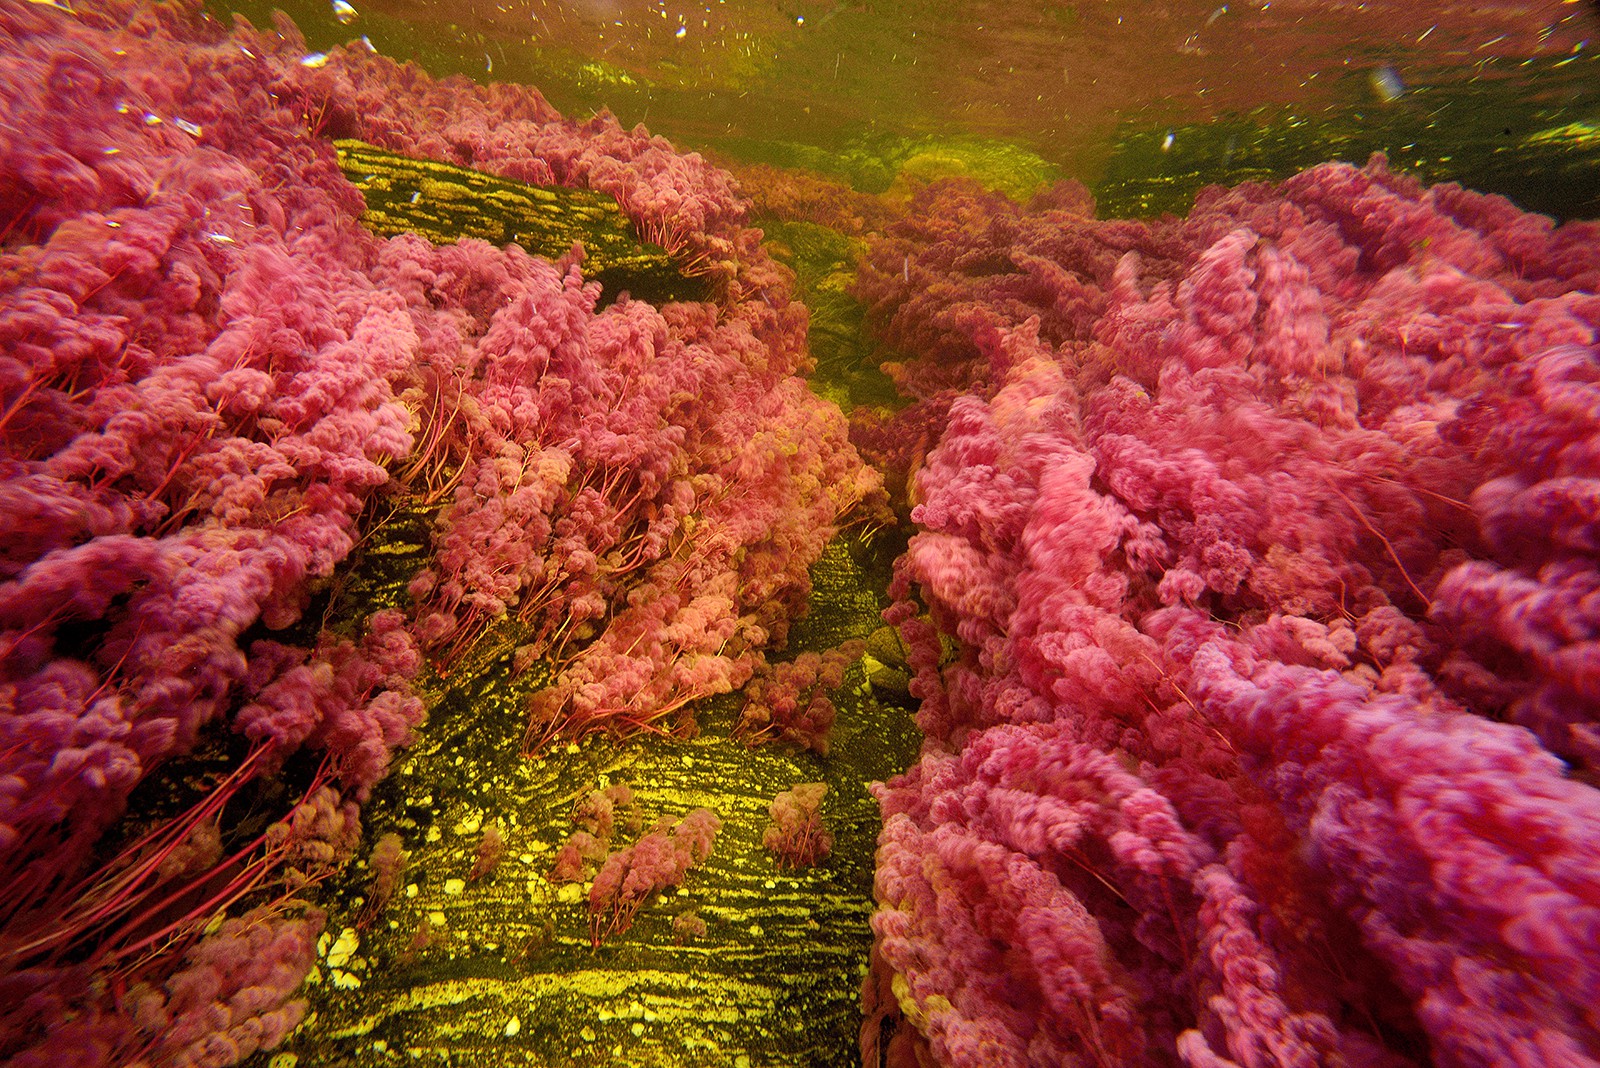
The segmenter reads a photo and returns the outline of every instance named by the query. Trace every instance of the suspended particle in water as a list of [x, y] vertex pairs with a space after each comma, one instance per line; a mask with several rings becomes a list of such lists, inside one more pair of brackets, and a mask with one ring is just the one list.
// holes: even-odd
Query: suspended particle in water
[[1383, 65], [1369, 72], [1369, 82], [1376, 96], [1385, 104], [1395, 102], [1405, 91], [1405, 85], [1393, 66]]
[[332, 0], [332, 12], [337, 21], [344, 25], [348, 25], [357, 19], [358, 13], [354, 6], [346, 0]]

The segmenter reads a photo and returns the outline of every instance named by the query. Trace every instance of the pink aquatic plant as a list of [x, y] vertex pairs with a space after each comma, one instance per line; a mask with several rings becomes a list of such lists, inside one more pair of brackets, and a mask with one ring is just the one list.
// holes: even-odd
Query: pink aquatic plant
[[1450, 185], [1425, 189], [1375, 161], [1365, 169], [1326, 164], [1282, 183], [1203, 192], [1187, 219], [1099, 223], [1081, 198], [1057, 191], [1024, 210], [951, 184], [924, 194], [941, 212], [895, 226], [870, 254], [860, 282], [878, 323], [917, 359], [898, 373], [914, 395], [956, 394], [915, 486], [917, 532], [896, 567], [894, 621], [909, 650], [925, 751], [910, 772], [876, 789], [885, 818], [878, 856], [875, 962], [862, 1053], [950, 1065], [1099, 1064], [1594, 1064], [1600, 1057], [1595, 978], [1593, 843], [1600, 834], [1600, 796], [1591, 783], [1595, 706], [1586, 686], [1595, 434], [1600, 360], [1594, 225], [1554, 225]]
[[763, 834], [763, 845], [774, 854], [779, 866], [785, 868], [811, 867], [828, 856], [832, 849], [833, 836], [821, 818], [820, 807], [828, 788], [826, 783], [818, 782], [797, 785], [779, 793], [769, 806], [770, 821]]
[[637, 913], [657, 892], [681, 884], [688, 870], [703, 863], [710, 855], [722, 823], [710, 809], [697, 808], [678, 820], [664, 818], [634, 844], [612, 851], [600, 867], [590, 888], [589, 899], [591, 941], [597, 948], [604, 939], [629, 930]]
[[793, 660], [764, 665], [745, 688], [746, 701], [735, 727], [735, 735], [753, 746], [769, 740], [782, 740], [824, 754], [828, 753], [829, 737], [837, 712], [829, 694], [841, 688], [847, 668], [861, 658], [866, 646], [861, 640], [849, 640], [831, 649], [803, 652]]
[[[423, 712], [406, 681], [417, 667], [414, 645], [392, 617], [374, 618], [360, 639], [324, 637], [313, 650], [260, 636], [298, 623], [314, 585], [328, 580], [356, 543], [360, 513], [389, 477], [384, 464], [410, 449], [409, 414], [392, 389], [417, 341], [400, 299], [380, 293], [364, 272], [377, 243], [353, 222], [360, 202], [295, 120], [271, 105], [267, 86], [293, 57], [248, 31], [232, 41], [193, 10], [100, 10], [71, 17], [56, 9], [10, 7], [0, 16], [8, 44], [0, 63], [0, 100], [15, 120], [0, 149], [4, 188], [0, 345], [0, 761], [0, 916], [1, 1050], [16, 1064], [42, 1056], [122, 1059], [149, 1045], [176, 1057], [188, 1024], [156, 1027], [111, 993], [140, 984], [166, 990], [206, 962], [225, 932], [199, 937], [212, 912], [263, 900], [298, 944], [314, 938], [319, 916], [291, 919], [293, 895], [338, 867], [360, 833], [355, 808]], [[245, 736], [244, 756], [181, 816], [90, 858], [140, 782], [229, 727]], [[225, 837], [227, 807], [252, 781], [308, 749], [324, 764], [303, 799], [264, 835]], [[286, 1030], [278, 1011], [310, 959], [299, 951], [282, 953], [259, 996], [233, 1002], [215, 1037], [216, 1058], [276, 1044]], [[196, 1004], [195, 1021], [222, 1019]]]
[[475, 882], [489, 875], [498, 866], [506, 851], [506, 842], [504, 833], [497, 824], [492, 824], [485, 828], [481, 836], [475, 853], [473, 865], [468, 876], [469, 880]]
[[590, 877], [605, 860], [619, 831], [637, 835], [642, 826], [642, 817], [630, 786], [619, 783], [590, 790], [577, 802], [572, 821], [579, 827], [557, 853], [550, 878], [558, 882], [578, 882]]
[[[528, 654], [556, 658], [548, 710], [531, 731], [684, 727], [692, 700], [740, 685], [806, 598], [807, 570], [839, 520], [877, 485], [847, 443], [843, 419], [798, 381], [806, 319], [721, 172], [643, 132], [563, 120], [531, 90], [438, 83], [367, 51], [337, 50], [321, 70], [303, 65], [304, 41], [285, 18], [267, 33], [219, 24], [194, 4], [108, 4], [89, 10], [14, 4], [0, 11], [0, 103], [10, 118], [0, 142], [0, 876], [0, 1057], [124, 1060], [160, 1038], [122, 991], [163, 988], [205, 961], [213, 911], [269, 906], [306, 943], [321, 920], [292, 897], [341, 865], [360, 834], [355, 812], [424, 716], [410, 683], [430, 652], [440, 672], [490, 624], [509, 615], [529, 629]], [[577, 250], [558, 264], [472, 242], [446, 248], [371, 235], [326, 135], [338, 132], [500, 173], [612, 191], [642, 230], [714, 282], [717, 304], [655, 307], [617, 299], [603, 310]], [[432, 565], [413, 585], [414, 603], [325, 631], [306, 612], [401, 494], [440, 507]], [[179, 758], [233, 741], [240, 756], [183, 816], [125, 844], [113, 838], [136, 787]], [[283, 1037], [282, 1006], [310, 959], [285, 951], [270, 981], [214, 1019], [217, 1036], [184, 1056], [225, 1064]], [[313, 780], [267, 835], [229, 836], [241, 799], [266, 775]]]
[[371, 851], [368, 866], [372, 874], [361, 909], [357, 915], [356, 926], [361, 929], [369, 927], [386, 909], [405, 874], [409, 858], [400, 835], [395, 832], [388, 832], [378, 838]]
[[[417, 475], [441, 500], [433, 563], [412, 584], [423, 639], [444, 667], [502, 619], [525, 631], [518, 664], [543, 660], [557, 669], [529, 705], [528, 748], [591, 731], [688, 730], [692, 702], [738, 688], [751, 676], [767, 644], [781, 642], [810, 590], [807, 569], [848, 513], [880, 496], [879, 481], [849, 445], [844, 419], [793, 375], [803, 361], [804, 309], [776, 295], [732, 305], [615, 303], [599, 310], [597, 286], [583, 281], [581, 254], [556, 263], [470, 241], [437, 249], [412, 236], [386, 244], [373, 276], [406, 300], [423, 343], [411, 391], [425, 424], [418, 434], [443, 460], [436, 475]], [[491, 310], [464, 315], [455, 293], [497, 294]]]
[[689, 910], [675, 916], [672, 923], [675, 943], [681, 945], [694, 942], [706, 936], [708, 927], [704, 919], [693, 910]]

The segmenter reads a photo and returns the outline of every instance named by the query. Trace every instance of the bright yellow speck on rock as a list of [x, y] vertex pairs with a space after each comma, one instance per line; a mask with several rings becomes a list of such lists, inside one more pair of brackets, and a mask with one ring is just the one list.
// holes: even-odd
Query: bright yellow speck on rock
[[353, 928], [346, 927], [342, 930], [337, 938], [327, 950], [326, 960], [330, 968], [341, 968], [346, 965], [359, 946], [359, 933]]

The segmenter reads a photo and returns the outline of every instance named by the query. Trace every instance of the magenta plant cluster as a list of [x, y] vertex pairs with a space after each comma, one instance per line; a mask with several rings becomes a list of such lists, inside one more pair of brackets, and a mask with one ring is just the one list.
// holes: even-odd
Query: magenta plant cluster
[[961, 183], [932, 186], [873, 247], [858, 286], [880, 332], [907, 356], [891, 370], [917, 404], [897, 419], [942, 428], [914, 481], [916, 534], [897, 565], [891, 618], [910, 649], [925, 745], [915, 767], [877, 790], [885, 821], [878, 855], [875, 959], [862, 1042], [865, 1063], [964, 1065], [1594, 1065], [1600, 1061], [1600, 746], [1596, 587], [1600, 580], [1600, 227], [1552, 222], [1450, 184], [1424, 188], [1375, 159], [1364, 168], [1326, 163], [1281, 183], [1205, 190], [1186, 219], [1097, 221], [1082, 191], [1061, 185], [1025, 208]]
[[[9, 1063], [230, 1064], [277, 1044], [305, 1010], [294, 998], [324, 921], [302, 892], [340, 869], [360, 841], [359, 807], [424, 717], [414, 684], [426, 663], [441, 678], [490, 626], [509, 619], [526, 636], [517, 664], [550, 664], [551, 677], [529, 707], [531, 746], [560, 733], [691, 730], [690, 702], [743, 684], [809, 594], [808, 569], [846, 512], [881, 491], [848, 442], [845, 418], [804, 386], [806, 318], [722, 171], [607, 116], [569, 123], [532, 90], [436, 81], [358, 46], [313, 58], [287, 18], [265, 31], [218, 24], [197, 2], [93, 6], [6, 4], [0, 16], [0, 562], [0, 1058]], [[555, 262], [471, 241], [439, 248], [410, 235], [383, 241], [361, 225], [362, 198], [340, 171], [331, 139], [340, 135], [514, 177], [602, 190], [714, 291], [713, 302], [652, 307], [586, 282], [579, 248]], [[309, 612], [383, 516], [402, 505], [432, 508], [431, 558], [404, 602], [333, 630]], [[182, 814], [133, 829], [122, 819], [136, 788], [200, 747], [237, 753]], [[716, 829], [697, 816], [670, 838], [689, 863], [703, 859]], [[639, 893], [628, 882], [613, 917], [623, 927]], [[263, 831], [248, 807], [281, 805]], [[275, 802], [266, 782], [305, 783]]]

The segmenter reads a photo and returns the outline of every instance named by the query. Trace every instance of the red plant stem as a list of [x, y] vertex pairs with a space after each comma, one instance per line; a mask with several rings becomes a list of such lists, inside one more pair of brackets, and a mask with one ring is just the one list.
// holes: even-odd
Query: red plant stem
[[1360, 508], [1336, 486], [1328, 482], [1329, 488], [1345, 502], [1365, 528], [1382, 543], [1388, 555], [1399, 571], [1403, 579], [1422, 605], [1426, 606], [1431, 603], [1430, 598], [1425, 595], [1411, 578], [1388, 538], [1376, 529]]
[[[59, 896], [68, 902], [45, 928], [24, 941], [4, 947], [0, 954], [5, 959], [21, 959], [42, 951], [60, 952], [133, 908], [154, 888], [160, 866], [201, 822], [215, 817], [244, 784], [254, 776], [257, 762], [266, 747], [258, 746], [226, 777], [208, 795], [182, 815], [159, 826], [128, 846], [97, 872], [76, 885], [61, 892]], [[14, 901], [13, 916], [23, 908]]]
[[[170, 465], [162, 482], [145, 495], [152, 499], [159, 498], [177, 474], [179, 470], [203, 441], [210, 439], [215, 432], [217, 424], [213, 421], [208, 425], [203, 433], [194, 434], [177, 457]], [[175, 511], [168, 522], [180, 513]]]
[[4, 433], [6, 427], [14, 416], [21, 411], [28, 401], [40, 386], [41, 377], [31, 377], [27, 385], [17, 398], [8, 405], [4, 413], [0, 413], [0, 433]]
[[[192, 931], [201, 921], [229, 908], [258, 887], [271, 871], [278, 866], [288, 852], [289, 842], [273, 848], [253, 860], [244, 862], [244, 868], [219, 890], [198, 905], [187, 908], [182, 915], [135, 942], [118, 946], [118, 941], [137, 932], [141, 925], [159, 916], [161, 912], [200, 888], [219, 873], [237, 864], [267, 840], [267, 832], [263, 832], [246, 846], [127, 921], [99, 945], [115, 947], [103, 954], [102, 959], [108, 962], [124, 961], [160, 941]], [[296, 807], [308, 801], [331, 777], [332, 767], [325, 758]], [[335, 869], [328, 867], [310, 876], [304, 885], [315, 885], [329, 877]]]

